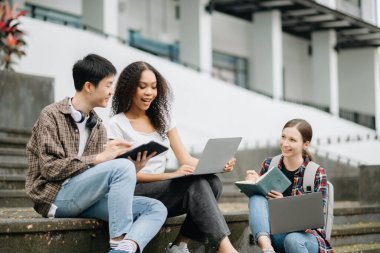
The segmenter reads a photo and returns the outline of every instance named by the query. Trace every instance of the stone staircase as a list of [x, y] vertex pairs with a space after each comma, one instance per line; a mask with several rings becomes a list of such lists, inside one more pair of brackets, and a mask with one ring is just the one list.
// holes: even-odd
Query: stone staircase
[[[30, 131], [9, 129], [0, 129], [0, 253], [17, 252], [61, 252], [77, 252], [86, 253], [107, 252], [108, 238], [107, 226], [103, 222], [91, 219], [43, 219], [31, 209], [32, 204], [25, 194], [24, 187], [27, 164], [25, 154], [25, 146], [30, 135]], [[332, 240], [335, 252], [341, 253], [366, 252], [380, 252], [380, 204], [362, 204], [356, 201], [349, 201], [345, 202], [336, 202], [334, 211], [335, 216]], [[256, 247], [249, 243], [249, 235], [247, 209], [247, 199], [243, 194], [239, 193], [233, 184], [236, 175], [230, 174], [222, 174], [221, 178], [224, 183], [224, 192], [220, 206], [224, 213], [229, 226], [232, 232], [231, 240], [240, 252], [259, 252]], [[169, 219], [159, 233], [143, 252], [163, 252], [166, 245], [173, 240], [180, 227], [184, 216]], [[212, 250], [197, 243], [192, 243], [190, 248], [193, 253], [212, 252]]]
[[30, 131], [25, 130], [9, 129], [2, 128], [4, 129], [0, 129], [0, 207], [29, 207], [33, 204], [27, 197], [25, 193], [25, 178], [27, 170], [27, 164], [25, 150], [26, 144], [30, 135]]
[[339, 202], [335, 204], [334, 213], [334, 223], [332, 237], [331, 241], [337, 253], [356, 252], [380, 252], [380, 204], [365, 204], [357, 202]]

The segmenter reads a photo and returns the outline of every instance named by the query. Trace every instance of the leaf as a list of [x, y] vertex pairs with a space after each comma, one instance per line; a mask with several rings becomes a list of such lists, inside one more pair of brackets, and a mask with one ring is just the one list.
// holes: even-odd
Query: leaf
[[21, 16], [25, 16], [27, 13], [27, 11], [23, 10], [24, 11], [20, 11], [16, 16], [16, 18], [19, 18]]

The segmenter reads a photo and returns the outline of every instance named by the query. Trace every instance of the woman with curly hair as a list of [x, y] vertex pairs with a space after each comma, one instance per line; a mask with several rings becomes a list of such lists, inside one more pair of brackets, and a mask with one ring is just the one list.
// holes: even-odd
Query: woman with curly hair
[[[108, 138], [113, 139], [123, 139], [133, 142], [133, 148], [153, 140], [165, 146], [171, 147], [180, 165], [175, 172], [165, 172], [167, 152], [156, 155], [154, 153], [148, 156], [146, 151], [138, 154], [136, 160], [132, 160], [135, 164], [137, 172], [137, 183], [134, 195], [151, 197], [161, 201], [168, 208], [168, 217], [178, 216], [187, 213], [186, 218], [177, 237], [166, 249], [166, 253], [177, 253], [188, 252], [187, 244], [191, 239], [204, 243], [208, 243], [219, 252], [237, 252], [232, 245], [228, 237], [230, 232], [225, 220], [218, 207], [217, 203], [222, 191], [222, 183], [216, 175], [209, 175], [186, 177], [172, 179], [176, 177], [192, 173], [198, 161], [188, 153], [170, 116], [170, 106], [172, 98], [171, 90], [165, 78], [153, 67], [147, 63], [139, 61], [128, 65], [122, 72], [118, 80], [112, 105], [113, 116], [110, 121]], [[234, 158], [225, 165], [225, 171], [231, 171], [235, 163]]]

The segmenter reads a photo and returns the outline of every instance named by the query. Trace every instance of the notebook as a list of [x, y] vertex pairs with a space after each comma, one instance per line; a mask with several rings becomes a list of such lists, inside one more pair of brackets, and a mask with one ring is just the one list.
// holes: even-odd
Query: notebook
[[240, 190], [243, 193], [248, 197], [259, 194], [265, 196], [272, 190], [274, 190], [283, 193], [291, 184], [290, 180], [281, 172], [279, 168], [273, 167], [272, 169], [268, 170], [268, 172], [258, 178], [256, 184], [251, 181], [238, 181], [234, 183]]
[[322, 192], [314, 192], [305, 194], [286, 197], [282, 198], [274, 199], [268, 201], [270, 226], [271, 234], [287, 233], [297, 231], [303, 231], [307, 229], [315, 229], [325, 226], [323, 208]]

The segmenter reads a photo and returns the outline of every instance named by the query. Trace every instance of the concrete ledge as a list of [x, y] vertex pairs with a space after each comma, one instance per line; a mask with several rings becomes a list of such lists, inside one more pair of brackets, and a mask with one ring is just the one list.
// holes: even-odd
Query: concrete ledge
[[360, 166], [359, 189], [359, 197], [360, 201], [364, 203], [368, 202], [373, 203], [375, 202], [380, 203], [380, 180], [379, 182], [380, 174], [380, 165], [373, 165], [369, 166], [365, 165], [361, 165], [363, 166]]
[[[0, 209], [0, 252], [4, 253], [11, 252], [16, 252], [20, 253], [33, 252], [46, 253], [51, 252], [70, 253], [74, 252], [89, 253], [106, 252], [108, 248], [108, 227], [106, 223], [93, 219], [50, 219], [42, 218], [30, 208], [8, 208], [6, 209]], [[240, 252], [256, 252], [253, 246], [249, 245], [248, 214], [241, 212], [225, 213], [226, 220], [232, 232], [230, 238], [233, 244], [238, 248]], [[148, 245], [144, 252], [163, 252], [168, 243], [173, 241], [180, 228], [184, 220], [185, 216], [181, 216], [173, 218], [169, 218], [163, 227], [152, 241]], [[214, 252], [209, 247], [196, 243], [191, 243], [190, 250], [195, 253], [208, 252]]]
[[[71, 252], [90, 253], [107, 252], [108, 246], [108, 227], [106, 223], [95, 219], [50, 219], [42, 218], [30, 208], [4, 208], [0, 210], [0, 252], [4, 253], [11, 252], [25, 253], [30, 252], [49, 253], [54, 252], [67, 253]], [[362, 252], [376, 252], [373, 247], [368, 245], [369, 242], [380, 242], [380, 221], [372, 222], [359, 222], [352, 224], [344, 224], [334, 225], [332, 240], [333, 245], [337, 246], [342, 245], [352, 245], [357, 244], [368, 250]], [[250, 244], [249, 239], [248, 217], [246, 209], [238, 212], [234, 211], [228, 211], [224, 213], [225, 218], [232, 233], [229, 238], [236, 248], [242, 253], [256, 253], [260, 252], [256, 247]], [[169, 218], [156, 236], [148, 245], [144, 252], [151, 253], [160, 253], [164, 251], [169, 242], [172, 242], [177, 234], [184, 220], [185, 216], [180, 216], [173, 218]], [[360, 207], [360, 203], [354, 202], [347, 202], [343, 203], [337, 203], [336, 212], [336, 216], [366, 213], [376, 213], [380, 210], [378, 205], [370, 205]], [[192, 242], [189, 247], [192, 253], [209, 253], [214, 252], [213, 249], [199, 243]], [[338, 247], [341, 251], [337, 252], [358, 252], [356, 251], [347, 251], [347, 247]], [[234, 204], [230, 204], [232, 209], [239, 210], [238, 205]]]
[[380, 243], [370, 243], [366, 244], [358, 244], [343, 246], [339, 246], [334, 248], [334, 252], [337, 253], [376, 253], [380, 252]]
[[31, 128], [34, 124], [42, 108], [54, 101], [53, 78], [43, 77], [24, 74], [7, 71], [0, 71], [0, 90], [2, 91], [0, 95], [0, 114], [7, 119], [0, 122], [0, 127], [7, 128], [19, 128], [23, 129], [27, 128]]

